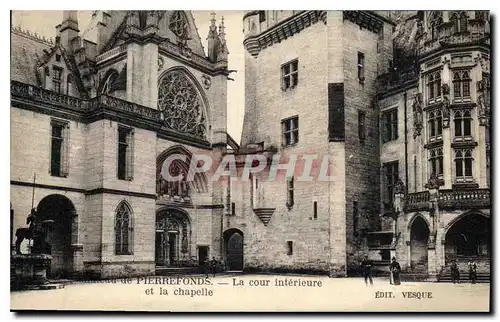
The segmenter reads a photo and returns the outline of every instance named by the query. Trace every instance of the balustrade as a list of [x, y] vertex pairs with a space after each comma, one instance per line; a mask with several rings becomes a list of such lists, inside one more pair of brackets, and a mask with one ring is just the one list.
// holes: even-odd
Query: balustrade
[[84, 112], [100, 109], [110, 109], [135, 114], [141, 118], [156, 121], [160, 121], [160, 111], [155, 109], [140, 105], [110, 96], [106, 95], [100, 95], [89, 100], [85, 100], [44, 89], [39, 87], [22, 83], [15, 81], [11, 81], [11, 96], [21, 97], [33, 101], [47, 103]]
[[[460, 209], [481, 208], [488, 208], [491, 206], [490, 201], [490, 189], [450, 189], [448, 190], [440, 190], [439, 195], [438, 204], [440, 208]], [[420, 192], [407, 194], [405, 210], [409, 211], [428, 210], [430, 206], [430, 195], [428, 191], [424, 191]]]

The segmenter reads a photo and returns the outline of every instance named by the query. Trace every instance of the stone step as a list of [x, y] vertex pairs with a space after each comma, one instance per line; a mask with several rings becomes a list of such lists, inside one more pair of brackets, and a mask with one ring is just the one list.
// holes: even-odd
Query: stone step
[[40, 285], [39, 288], [41, 290], [61, 289], [65, 287], [65, 284], [61, 283], [57, 284], [52, 284], [52, 283], [50, 284]]
[[203, 273], [204, 269], [203, 267], [156, 267], [155, 274], [155, 275], [159, 276], [178, 275], [198, 274]]

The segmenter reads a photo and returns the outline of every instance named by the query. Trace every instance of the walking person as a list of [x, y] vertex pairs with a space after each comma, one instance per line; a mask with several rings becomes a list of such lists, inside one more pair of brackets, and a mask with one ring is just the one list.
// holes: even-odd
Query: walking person
[[473, 284], [477, 283], [476, 282], [477, 274], [477, 266], [474, 260], [469, 260], [468, 264], [469, 276], [469, 281]]
[[454, 284], [457, 283], [459, 284], [460, 278], [460, 274], [456, 260], [453, 260], [453, 261], [450, 268], [452, 281]]
[[212, 271], [213, 277], [215, 277], [217, 269], [217, 261], [214, 256], [213, 258], [212, 256], [212, 260], [210, 261], [211, 271]]
[[372, 264], [371, 260], [368, 259], [368, 255], [365, 255], [365, 256], [360, 266], [364, 277], [365, 284], [368, 285], [368, 279], [370, 283], [370, 285], [373, 285], [373, 281], [371, 275]]
[[389, 266], [390, 272], [390, 284], [393, 285], [399, 285], [401, 284], [400, 277], [401, 268], [399, 263], [397, 262], [395, 257], [393, 257], [391, 262]]

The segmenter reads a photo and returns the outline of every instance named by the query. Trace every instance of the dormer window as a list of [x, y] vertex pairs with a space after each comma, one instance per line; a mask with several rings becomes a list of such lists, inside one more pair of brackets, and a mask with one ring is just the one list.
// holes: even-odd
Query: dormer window
[[55, 66], [53, 66], [52, 85], [52, 90], [58, 93], [61, 93], [62, 89], [62, 79], [63, 69]]
[[56, 57], [56, 61], [59, 62], [61, 61], [61, 55], [60, 54], [56, 54], [55, 57]]

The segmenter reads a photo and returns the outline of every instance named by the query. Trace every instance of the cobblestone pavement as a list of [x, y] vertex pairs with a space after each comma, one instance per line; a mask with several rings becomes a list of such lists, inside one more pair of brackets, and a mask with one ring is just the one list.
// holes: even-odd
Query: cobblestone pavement
[[353, 312], [396, 311], [424, 311], [428, 312], [451, 311], [477, 311], [487, 312], [489, 308], [490, 284], [459, 284], [412, 282], [405, 282], [399, 286], [390, 285], [388, 279], [375, 278], [372, 286], [367, 286], [361, 278], [336, 278], [305, 276], [263, 275], [245, 275], [233, 276], [224, 275], [206, 280], [203, 276], [133, 278], [126, 280], [120, 280], [100, 282], [82, 282], [66, 285], [63, 289], [11, 292], [11, 310], [32, 309], [105, 310], [156, 311], [194, 311], [198, 312], [213, 311], [345, 311]]

